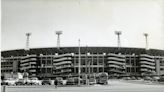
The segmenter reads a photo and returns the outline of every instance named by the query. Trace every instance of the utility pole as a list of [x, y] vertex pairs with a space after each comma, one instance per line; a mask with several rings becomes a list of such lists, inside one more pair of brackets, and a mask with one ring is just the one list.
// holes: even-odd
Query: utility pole
[[62, 31], [56, 31], [57, 37], [58, 35], [57, 40], [57, 48], [60, 49], [60, 36], [62, 33]]
[[120, 35], [123, 33], [120, 31], [115, 31], [116, 36], [117, 34], [118, 40], [117, 38], [118, 45], [118, 49], [120, 49], [121, 45], [120, 39]]
[[143, 35], [145, 36], [146, 44], [145, 49], [148, 50], [148, 33], [144, 33]]
[[27, 38], [26, 41], [26, 49], [24, 50], [29, 50], [29, 40], [31, 33], [26, 33]]
[[80, 79], [81, 67], [81, 58], [80, 45], [80, 39], [78, 40], [79, 46], [79, 65], [78, 69], [79, 67], [78, 72], [79, 77], [78, 84], [79, 86], [80, 84]]

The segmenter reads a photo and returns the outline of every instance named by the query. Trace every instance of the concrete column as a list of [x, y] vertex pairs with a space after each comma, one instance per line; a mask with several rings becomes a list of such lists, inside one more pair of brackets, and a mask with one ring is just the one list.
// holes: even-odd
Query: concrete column
[[93, 72], [93, 62], [94, 58], [92, 54], [92, 59], [91, 63], [92, 69], [91, 67], [92, 70], [92, 74]]
[[157, 75], [160, 75], [160, 60], [157, 60], [156, 58], [156, 71]]
[[2, 92], [7, 92], [7, 86], [5, 84], [2, 89]]
[[[97, 66], [99, 65], [99, 57], [97, 52]], [[98, 74], [99, 70], [99, 67], [97, 67], [97, 72]]]
[[103, 58], [103, 73], [104, 71], [104, 67], [105, 67], [104, 63], [105, 59], [104, 61], [104, 55]]

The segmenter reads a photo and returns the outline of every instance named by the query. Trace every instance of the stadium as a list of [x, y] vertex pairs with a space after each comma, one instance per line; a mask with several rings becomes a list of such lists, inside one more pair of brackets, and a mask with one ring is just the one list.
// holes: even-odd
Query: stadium
[[80, 73], [81, 75], [86, 74], [84, 75], [91, 74], [97, 74], [101, 72], [105, 72], [109, 74], [109, 76], [117, 77], [122, 76], [135, 76], [133, 77], [142, 76], [159, 76], [164, 75], [164, 50], [153, 49], [137, 48], [130, 48], [120, 47], [122, 48], [114, 47], [80, 47], [76, 46], [78, 47], [64, 47], [56, 48], [58, 47], [48, 48], [32, 48], [29, 50], [20, 49], [4, 51], [1, 52], [1, 79], [7, 73], [28, 72], [30, 78], [31, 77], [37, 77], [41, 79], [44, 78], [54, 78], [58, 76], [63, 77], [74, 76], [78, 76], [79, 70], [80, 67]]

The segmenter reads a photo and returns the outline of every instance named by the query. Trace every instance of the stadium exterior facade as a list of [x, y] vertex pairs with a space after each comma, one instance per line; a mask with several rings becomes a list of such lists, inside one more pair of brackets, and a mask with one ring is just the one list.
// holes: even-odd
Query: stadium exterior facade
[[[80, 47], [81, 74], [91, 74], [95, 73], [106, 72], [111, 76], [152, 76], [156, 75], [157, 76], [164, 75], [164, 50], [151, 49], [147, 50], [146, 50], [142, 48], [122, 48], [118, 49], [117, 47]], [[31, 49], [28, 51], [26, 51], [22, 49], [16, 50], [2, 51], [1, 54], [1, 78], [5, 73], [18, 72], [28, 72], [30, 77], [49, 78], [53, 78], [57, 76], [63, 76], [61, 77], [72, 76], [76, 76], [78, 75], [79, 53], [79, 48], [77, 47], [61, 47], [60, 49], [56, 48], [35, 48]]]

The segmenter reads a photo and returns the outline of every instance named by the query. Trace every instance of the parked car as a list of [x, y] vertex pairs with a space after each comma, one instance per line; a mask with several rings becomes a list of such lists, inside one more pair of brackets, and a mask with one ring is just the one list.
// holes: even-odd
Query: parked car
[[87, 75], [83, 75], [81, 76], [82, 82], [82, 84], [87, 84], [88, 80], [88, 76]]
[[152, 76], [152, 81], [158, 81], [160, 78], [161, 77], [155, 76], [153, 78]]
[[124, 77], [121, 79], [127, 80], [131, 80], [131, 78], [129, 77]]
[[96, 83], [96, 79], [94, 78], [90, 78], [89, 81], [89, 85], [97, 84]]
[[148, 81], [152, 81], [153, 79], [152, 78], [147, 76], [148, 77], [144, 77], [144, 80]]
[[136, 77], [137, 80], [144, 80], [140, 77]]
[[104, 73], [100, 73], [98, 74], [97, 83], [100, 84], [108, 84], [108, 73], [102, 72]]
[[137, 79], [133, 76], [132, 75], [131, 80], [135, 80]]
[[39, 80], [37, 79], [39, 78], [34, 77], [32, 78], [30, 78], [30, 84], [33, 85], [41, 85], [41, 81]]
[[96, 84], [96, 78], [95, 74], [90, 74], [88, 77], [89, 81], [88, 79], [89, 86], [90, 85]]
[[5, 81], [6, 80], [1, 80], [1, 85], [8, 85], [7, 81], [6, 83]]
[[68, 78], [66, 84], [67, 85], [75, 85], [75, 83], [74, 78]]
[[74, 78], [74, 83], [77, 85], [80, 79], [80, 84], [84, 84], [83, 83], [82, 79], [78, 77], [74, 77], [73, 80]]
[[11, 78], [6, 78], [8, 79], [4, 79], [1, 84], [4, 85], [15, 85], [15, 83], [19, 80]]
[[14, 84], [19, 85], [25, 85], [25, 80], [24, 79], [20, 79]]
[[44, 85], [52, 85], [51, 80], [49, 79], [43, 79], [41, 84]]
[[56, 78], [58, 82], [58, 85], [63, 85], [64, 83], [63, 82], [63, 78], [62, 77], [58, 77]]
[[22, 78], [24, 79], [20, 79], [14, 84], [19, 85], [31, 85], [31, 83], [30, 79], [26, 78]]
[[160, 76], [162, 77], [158, 77], [160, 78], [156, 80], [159, 82], [164, 82], [164, 76]]

